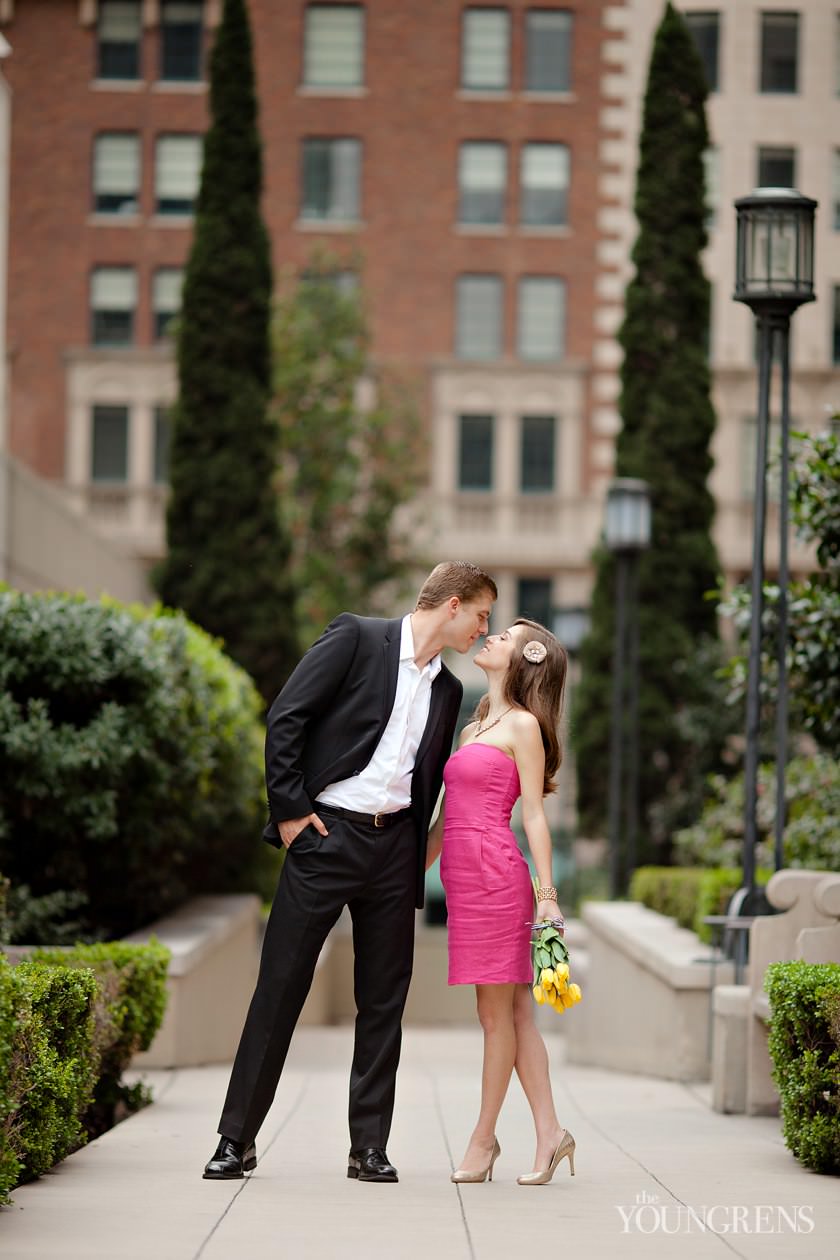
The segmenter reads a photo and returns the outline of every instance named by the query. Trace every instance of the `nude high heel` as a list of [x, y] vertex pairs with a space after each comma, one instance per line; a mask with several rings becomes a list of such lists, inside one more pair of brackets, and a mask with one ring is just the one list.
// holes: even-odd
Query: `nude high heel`
[[575, 1176], [574, 1163], [574, 1156], [576, 1144], [572, 1135], [567, 1129], [561, 1142], [553, 1153], [549, 1166], [545, 1169], [540, 1171], [522, 1175], [517, 1178], [517, 1183], [521, 1185], [540, 1185], [549, 1183], [563, 1158], [568, 1157], [571, 1175]]
[[451, 1181], [455, 1183], [482, 1183], [486, 1180], [492, 1181], [494, 1163], [501, 1152], [498, 1140], [494, 1138], [494, 1148], [488, 1165], [482, 1170], [475, 1172], [458, 1169], [451, 1174]]

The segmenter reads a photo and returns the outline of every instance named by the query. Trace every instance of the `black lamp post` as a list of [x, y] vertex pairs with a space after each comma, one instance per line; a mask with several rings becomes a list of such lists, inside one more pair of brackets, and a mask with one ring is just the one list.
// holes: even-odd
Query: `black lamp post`
[[747, 696], [745, 770], [745, 821], [743, 855], [743, 887], [738, 896], [740, 913], [747, 914], [767, 908], [755, 885], [756, 804], [759, 751], [761, 631], [763, 608], [764, 552], [767, 500], [766, 478], [771, 376], [774, 359], [779, 359], [781, 375], [781, 431], [778, 643], [778, 679], [776, 749], [775, 867], [783, 866], [783, 842], [785, 823], [785, 774], [787, 754], [787, 642], [789, 426], [789, 329], [791, 316], [799, 306], [814, 299], [814, 214], [817, 203], [792, 189], [764, 188], [736, 201], [737, 221], [736, 277], [734, 299], [750, 306], [756, 318], [759, 346], [758, 400], [748, 685]]
[[[608, 812], [611, 896], [621, 895], [625, 878], [635, 868], [638, 814], [638, 560], [640, 553], [650, 545], [651, 523], [650, 497], [647, 483], [638, 479], [618, 478], [610, 484], [606, 498], [605, 544], [616, 558], [616, 608], [613, 665]], [[621, 856], [621, 806], [625, 737], [628, 749], [625, 864], [623, 870]], [[628, 690], [625, 723], [625, 689]]]

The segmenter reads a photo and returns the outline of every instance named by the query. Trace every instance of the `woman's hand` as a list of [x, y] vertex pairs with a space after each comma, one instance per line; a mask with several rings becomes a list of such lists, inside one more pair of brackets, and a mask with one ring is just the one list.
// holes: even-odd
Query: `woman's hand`
[[[538, 903], [536, 917], [537, 921], [544, 919], [549, 920], [560, 917], [562, 919], [557, 903], [551, 900], [545, 900]], [[564, 935], [564, 926], [557, 929], [562, 937]]]

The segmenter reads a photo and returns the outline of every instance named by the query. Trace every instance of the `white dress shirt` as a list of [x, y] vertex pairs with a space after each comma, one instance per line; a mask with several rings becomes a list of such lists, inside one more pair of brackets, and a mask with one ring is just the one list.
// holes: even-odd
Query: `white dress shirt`
[[371, 760], [361, 772], [347, 779], [327, 785], [317, 798], [319, 802], [370, 814], [396, 812], [411, 804], [411, 778], [418, 748], [424, 732], [429, 713], [432, 683], [441, 669], [441, 655], [436, 655], [420, 670], [416, 663], [410, 614], [402, 620], [397, 686], [394, 704], [389, 720]]

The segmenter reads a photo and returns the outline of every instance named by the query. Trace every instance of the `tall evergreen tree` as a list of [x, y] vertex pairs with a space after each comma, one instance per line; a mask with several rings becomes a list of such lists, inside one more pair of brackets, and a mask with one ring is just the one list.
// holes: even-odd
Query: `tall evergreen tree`
[[271, 384], [270, 321], [272, 278], [269, 242], [260, 211], [262, 164], [249, 23], [244, 0], [226, 0], [210, 63], [211, 124], [207, 133], [193, 244], [186, 271], [177, 345], [179, 396], [175, 406], [171, 458], [171, 496], [167, 516], [168, 554], [156, 573], [157, 590], [165, 603], [182, 607], [193, 620], [224, 640], [230, 654], [249, 671], [266, 700], [276, 693], [297, 657], [293, 598], [289, 573], [290, 546], [281, 524], [275, 480], [278, 457], [278, 432], [267, 411]]
[[[683, 19], [668, 2], [654, 40], [644, 105], [635, 204], [639, 230], [632, 257], [636, 272], [628, 287], [620, 342], [624, 352], [620, 405], [622, 428], [617, 441], [616, 474], [645, 479], [650, 485], [653, 511], [651, 549], [641, 557], [639, 575], [640, 659], [640, 739], [641, 854], [651, 858], [650, 839], [664, 841], [663, 803], [686, 791], [686, 779], [704, 771], [718, 753], [714, 736], [698, 748], [695, 723], [684, 721], [687, 711], [709, 698], [709, 640], [717, 637], [715, 604], [705, 597], [718, 583], [718, 563], [710, 532], [715, 507], [706, 483], [712, 464], [709, 448], [715, 424], [707, 358], [709, 287], [702, 270], [701, 253], [706, 243], [703, 153], [708, 143], [704, 104], [707, 93], [702, 64]], [[603, 548], [597, 555], [591, 632], [582, 649], [582, 681], [577, 691], [575, 722], [581, 826], [592, 834], [604, 831], [614, 624], [615, 563]]]

